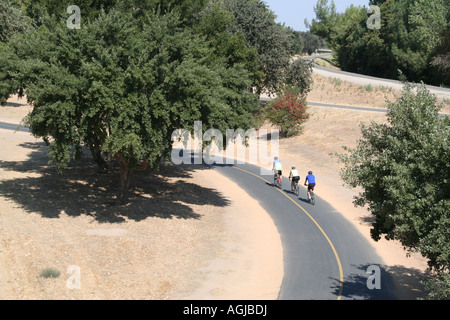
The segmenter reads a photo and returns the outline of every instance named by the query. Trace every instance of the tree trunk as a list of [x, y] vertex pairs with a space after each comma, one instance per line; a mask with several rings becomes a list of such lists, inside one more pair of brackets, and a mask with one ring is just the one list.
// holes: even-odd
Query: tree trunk
[[108, 169], [108, 163], [104, 160], [102, 156], [101, 151], [97, 150], [96, 150], [92, 147], [90, 147], [90, 150], [94, 160], [97, 163], [98, 167], [98, 172], [101, 173], [107, 173]]
[[129, 168], [129, 161], [119, 153], [114, 156], [119, 163], [120, 165], [120, 175], [119, 186], [117, 194], [117, 203], [118, 205], [122, 205], [127, 203], [129, 198], [129, 193], [130, 179], [131, 171]]

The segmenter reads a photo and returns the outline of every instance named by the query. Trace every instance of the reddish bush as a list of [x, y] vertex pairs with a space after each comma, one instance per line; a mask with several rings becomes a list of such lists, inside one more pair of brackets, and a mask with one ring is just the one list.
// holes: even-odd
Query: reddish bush
[[300, 95], [293, 90], [287, 89], [268, 104], [265, 110], [265, 116], [271, 123], [280, 127], [280, 135], [285, 136], [292, 136], [296, 134], [300, 131], [302, 125], [309, 117], [307, 110], [306, 97]]

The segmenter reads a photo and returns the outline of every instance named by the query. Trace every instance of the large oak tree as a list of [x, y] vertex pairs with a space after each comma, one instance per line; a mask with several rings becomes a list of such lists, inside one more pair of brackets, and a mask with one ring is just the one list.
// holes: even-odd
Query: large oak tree
[[175, 13], [161, 14], [147, 12], [137, 20], [134, 10], [122, 11], [114, 9], [107, 13], [101, 13], [97, 18], [83, 24], [81, 29], [69, 30], [64, 23], [55, 23], [52, 29], [41, 27], [38, 32], [16, 37], [6, 46], [2, 46], [1, 55], [13, 55], [21, 62], [16, 79], [25, 90], [29, 102], [34, 106], [26, 121], [35, 136], [43, 138], [50, 146], [50, 156], [60, 171], [73, 158], [79, 158], [83, 146], [90, 148], [97, 161], [102, 162], [101, 154], [106, 153], [115, 158], [120, 165], [120, 182], [117, 200], [121, 203], [126, 202], [131, 173], [141, 164], [157, 168], [161, 160], [170, 155], [172, 132], [178, 128], [193, 129], [195, 121], [202, 121], [206, 128], [216, 128], [224, 132], [228, 128], [248, 128], [252, 125], [251, 118], [258, 106], [257, 97], [250, 92], [251, 82], [248, 73], [241, 63], [230, 64], [216, 56], [206, 38], [183, 27], [180, 15]]

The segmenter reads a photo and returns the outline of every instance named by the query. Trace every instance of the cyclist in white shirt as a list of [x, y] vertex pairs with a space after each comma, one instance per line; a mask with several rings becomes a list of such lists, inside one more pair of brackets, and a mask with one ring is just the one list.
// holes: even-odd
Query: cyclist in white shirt
[[300, 177], [297, 170], [295, 166], [292, 166], [289, 176], [289, 180], [291, 180], [291, 191], [293, 191], [294, 190], [295, 182], [298, 182], [300, 179]]

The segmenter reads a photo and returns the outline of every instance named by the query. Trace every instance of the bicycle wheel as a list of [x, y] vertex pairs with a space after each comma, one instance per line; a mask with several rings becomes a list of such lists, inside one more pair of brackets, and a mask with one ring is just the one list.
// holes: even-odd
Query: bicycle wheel
[[311, 204], [314, 205], [315, 205], [315, 196], [314, 191], [311, 190]]
[[297, 182], [295, 185], [295, 187], [294, 191], [296, 196], [298, 197], [299, 195], [299, 186]]

